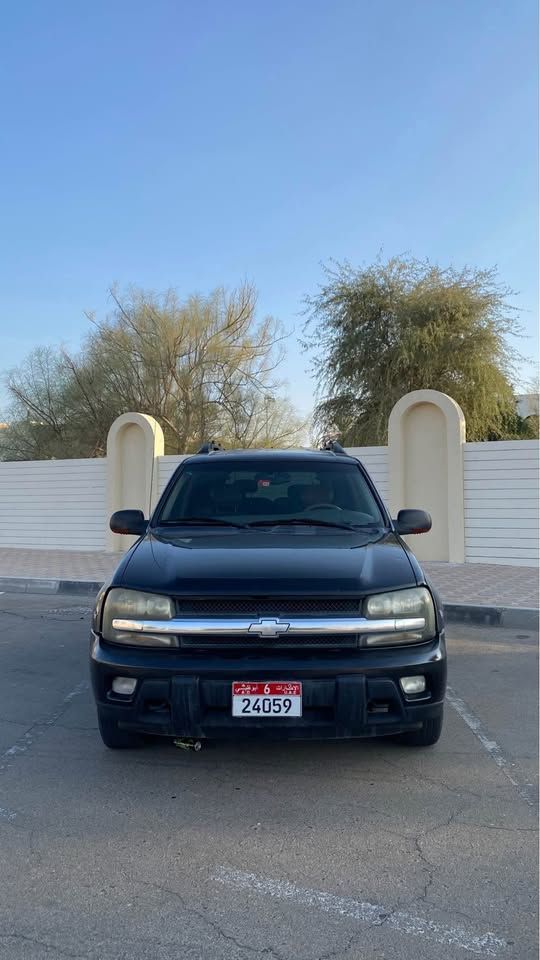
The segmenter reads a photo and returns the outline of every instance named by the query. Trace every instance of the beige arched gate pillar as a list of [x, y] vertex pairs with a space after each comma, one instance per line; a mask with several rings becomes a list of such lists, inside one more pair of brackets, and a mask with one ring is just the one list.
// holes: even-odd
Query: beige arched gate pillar
[[134, 541], [135, 537], [113, 534], [108, 527], [108, 520], [113, 511], [130, 508], [142, 510], [147, 518], [157, 501], [159, 491], [158, 464], [157, 457], [162, 456], [164, 452], [164, 438], [162, 429], [155, 419], [143, 414], [130, 412], [118, 417], [110, 428], [107, 441], [108, 501], [107, 536], [108, 549], [114, 552], [124, 552]]
[[433, 527], [428, 534], [413, 536], [407, 539], [419, 559], [458, 562], [464, 562], [463, 446], [465, 442], [465, 418], [459, 405], [447, 395], [434, 390], [418, 390], [407, 394], [398, 401], [390, 414], [388, 428], [389, 490], [390, 509], [394, 518], [400, 508], [424, 508], [432, 515]]

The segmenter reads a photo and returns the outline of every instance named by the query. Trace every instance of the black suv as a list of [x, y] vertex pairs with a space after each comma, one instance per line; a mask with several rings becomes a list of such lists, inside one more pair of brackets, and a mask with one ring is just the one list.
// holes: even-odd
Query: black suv
[[111, 519], [112, 531], [139, 536], [98, 596], [93, 617], [91, 669], [101, 735], [108, 748], [137, 746], [143, 733], [188, 739], [258, 737], [301, 738], [349, 738], [396, 734], [403, 743], [425, 746], [436, 743], [441, 733], [446, 679], [446, 653], [440, 599], [400, 535], [430, 530], [431, 517], [421, 510], [402, 510], [393, 522], [363, 465], [333, 441], [320, 451], [223, 451], [211, 443], [179, 464], [149, 521], [137, 510], [118, 511]]

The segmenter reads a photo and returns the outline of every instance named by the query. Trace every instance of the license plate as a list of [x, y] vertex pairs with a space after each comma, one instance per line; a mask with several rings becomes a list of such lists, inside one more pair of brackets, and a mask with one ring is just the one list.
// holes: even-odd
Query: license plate
[[261, 718], [284, 717], [302, 717], [302, 684], [297, 682], [277, 681], [279, 682], [233, 682], [232, 687], [232, 716], [237, 717], [252, 717]]

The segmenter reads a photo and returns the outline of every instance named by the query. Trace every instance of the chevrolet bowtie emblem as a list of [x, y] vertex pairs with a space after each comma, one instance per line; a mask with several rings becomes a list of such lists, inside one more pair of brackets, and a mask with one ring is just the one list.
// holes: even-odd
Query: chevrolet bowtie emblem
[[274, 619], [261, 619], [251, 623], [247, 632], [255, 634], [263, 638], [276, 638], [288, 631], [290, 623]]

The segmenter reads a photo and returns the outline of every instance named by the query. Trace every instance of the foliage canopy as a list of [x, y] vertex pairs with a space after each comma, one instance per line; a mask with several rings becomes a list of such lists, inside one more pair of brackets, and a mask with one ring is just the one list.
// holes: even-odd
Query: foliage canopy
[[499, 284], [495, 270], [447, 269], [406, 256], [356, 269], [348, 263], [330, 265], [325, 271], [327, 277], [316, 295], [308, 298], [304, 346], [313, 353], [313, 372], [319, 389], [315, 417], [316, 426], [323, 431], [336, 424], [342, 442], [353, 445], [386, 443], [388, 414], [399, 398], [412, 390], [431, 388], [447, 393], [459, 403], [465, 414], [468, 440], [492, 440], [529, 435], [529, 426], [517, 416], [511, 379], [518, 355], [508, 343], [508, 336], [520, 334], [516, 310], [506, 302], [510, 292]]
[[37, 347], [20, 367], [7, 375], [7, 387], [12, 402], [7, 414], [8, 428], [1, 432], [0, 455], [1, 459], [38, 459], [104, 456], [108, 429], [117, 416], [131, 410], [153, 415], [164, 429], [166, 453], [192, 452], [203, 441], [214, 438], [235, 446], [287, 446], [301, 441], [305, 427], [286, 399], [279, 395], [281, 385], [275, 374], [282, 357], [283, 332], [274, 318], [256, 319], [256, 291], [246, 284], [230, 293], [219, 287], [207, 297], [195, 295], [181, 301], [173, 290], [159, 296], [133, 288], [124, 297], [111, 290], [114, 310], [102, 321], [89, 314], [91, 327], [79, 355], [72, 355], [66, 349]]

